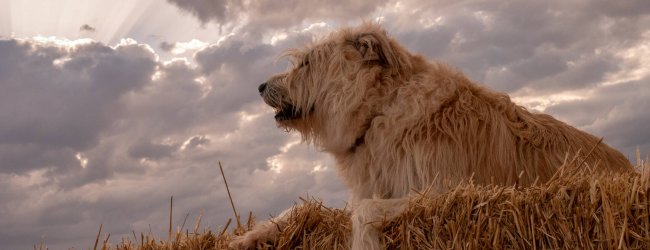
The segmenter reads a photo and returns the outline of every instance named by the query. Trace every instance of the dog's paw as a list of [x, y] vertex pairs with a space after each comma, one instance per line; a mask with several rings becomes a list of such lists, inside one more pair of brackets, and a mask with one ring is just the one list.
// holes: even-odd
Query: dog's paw
[[272, 243], [276, 241], [279, 233], [279, 230], [275, 223], [266, 220], [266, 222], [256, 225], [251, 231], [247, 232], [243, 235], [235, 237], [229, 244], [229, 247], [233, 249], [255, 249], [260, 244], [268, 243]]
[[229, 248], [232, 249], [238, 250], [249, 249], [256, 249], [257, 243], [258, 241], [247, 234], [243, 234], [245, 235], [235, 237], [229, 244]]

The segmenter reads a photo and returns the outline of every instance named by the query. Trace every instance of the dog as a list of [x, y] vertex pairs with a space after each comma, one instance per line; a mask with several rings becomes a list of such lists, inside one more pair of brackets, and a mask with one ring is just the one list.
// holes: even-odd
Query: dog
[[[286, 72], [272, 76], [258, 88], [264, 102], [276, 110], [275, 119], [279, 127], [299, 132], [305, 142], [312, 143], [335, 158], [338, 172], [348, 187], [352, 212], [353, 233], [351, 243], [353, 249], [380, 249], [377, 226], [370, 222], [381, 220], [385, 215], [396, 216], [407, 206], [409, 192], [428, 189], [436, 193], [444, 192], [448, 186], [472, 179], [477, 184], [516, 185], [525, 186], [548, 180], [563, 163], [568, 155], [593, 149], [584, 163], [595, 171], [633, 171], [631, 164], [620, 152], [602, 143], [595, 137], [544, 114], [532, 113], [512, 102], [508, 95], [491, 90], [472, 82], [461, 73], [445, 64], [427, 61], [423, 56], [412, 54], [401, 46], [376, 23], [364, 23], [356, 27], [342, 29], [307, 47], [285, 52], [294, 66]], [[233, 240], [231, 244], [232, 248], [253, 248], [260, 241], [272, 241], [286, 223], [288, 209], [272, 222], [262, 223], [246, 234]]]

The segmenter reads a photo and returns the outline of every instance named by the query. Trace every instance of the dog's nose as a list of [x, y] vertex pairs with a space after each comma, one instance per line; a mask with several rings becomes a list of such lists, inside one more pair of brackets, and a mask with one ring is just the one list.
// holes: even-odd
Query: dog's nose
[[260, 94], [263, 93], [266, 88], [267, 84], [265, 83], [261, 84], [260, 84], [258, 88], [258, 90]]

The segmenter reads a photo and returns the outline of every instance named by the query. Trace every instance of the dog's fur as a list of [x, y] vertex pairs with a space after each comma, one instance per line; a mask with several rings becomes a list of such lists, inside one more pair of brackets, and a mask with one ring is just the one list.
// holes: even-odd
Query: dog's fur
[[[473, 83], [462, 74], [443, 64], [428, 62], [422, 56], [411, 54], [390, 37], [377, 24], [365, 23], [358, 27], [343, 29], [304, 49], [292, 50], [287, 53], [294, 63], [294, 67], [287, 72], [272, 77], [259, 88], [265, 102], [277, 110], [276, 119], [279, 126], [300, 132], [304, 140], [312, 143], [333, 155], [337, 162], [337, 170], [348, 186], [353, 212], [353, 248], [379, 248], [376, 229], [369, 223], [386, 214], [398, 214], [405, 205], [409, 191], [429, 188], [438, 193], [443, 192], [449, 184], [453, 185], [470, 178], [477, 184], [527, 185], [548, 180], [569, 154], [595, 149], [585, 163], [598, 171], [632, 171], [630, 163], [622, 154], [606, 145], [598, 143], [599, 139], [544, 114], [534, 114], [513, 103], [507, 95], [493, 91]], [[233, 241], [233, 247], [250, 247], [260, 240], [271, 240], [277, 233], [277, 226], [282, 227], [286, 216], [280, 216], [276, 224], [263, 223], [251, 232]]]

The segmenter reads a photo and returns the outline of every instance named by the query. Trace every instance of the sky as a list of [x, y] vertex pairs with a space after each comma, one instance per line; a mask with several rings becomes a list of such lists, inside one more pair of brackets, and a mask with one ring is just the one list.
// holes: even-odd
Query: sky
[[644, 157], [650, 152], [650, 1], [566, 0], [533, 1], [443, 0], [266, 1], [196, 0], [67, 0], [49, 1], [27, 0], [0, 0], [0, 249], [27, 249], [42, 241], [51, 249], [85, 249], [91, 247], [101, 223], [104, 237], [109, 233], [112, 245], [121, 238], [150, 230], [166, 238], [170, 196], [174, 195], [174, 228], [181, 227], [186, 216], [188, 227], [202, 214], [202, 227], [219, 230], [233, 215], [218, 165], [221, 161], [238, 211], [246, 217], [250, 210], [260, 219], [268, 219], [305, 197], [317, 197], [330, 206], [344, 207], [348, 194], [336, 174], [333, 160], [317, 148], [301, 143], [299, 135], [276, 128], [272, 111], [259, 98], [256, 87], [271, 75], [287, 69], [289, 63], [279, 56], [285, 50], [305, 45], [341, 27], [357, 25], [364, 20], [379, 22], [391, 36], [412, 52], [457, 68], [479, 84], [510, 94], [514, 101], [532, 111], [546, 113], [599, 137], [634, 160], [637, 146]]

